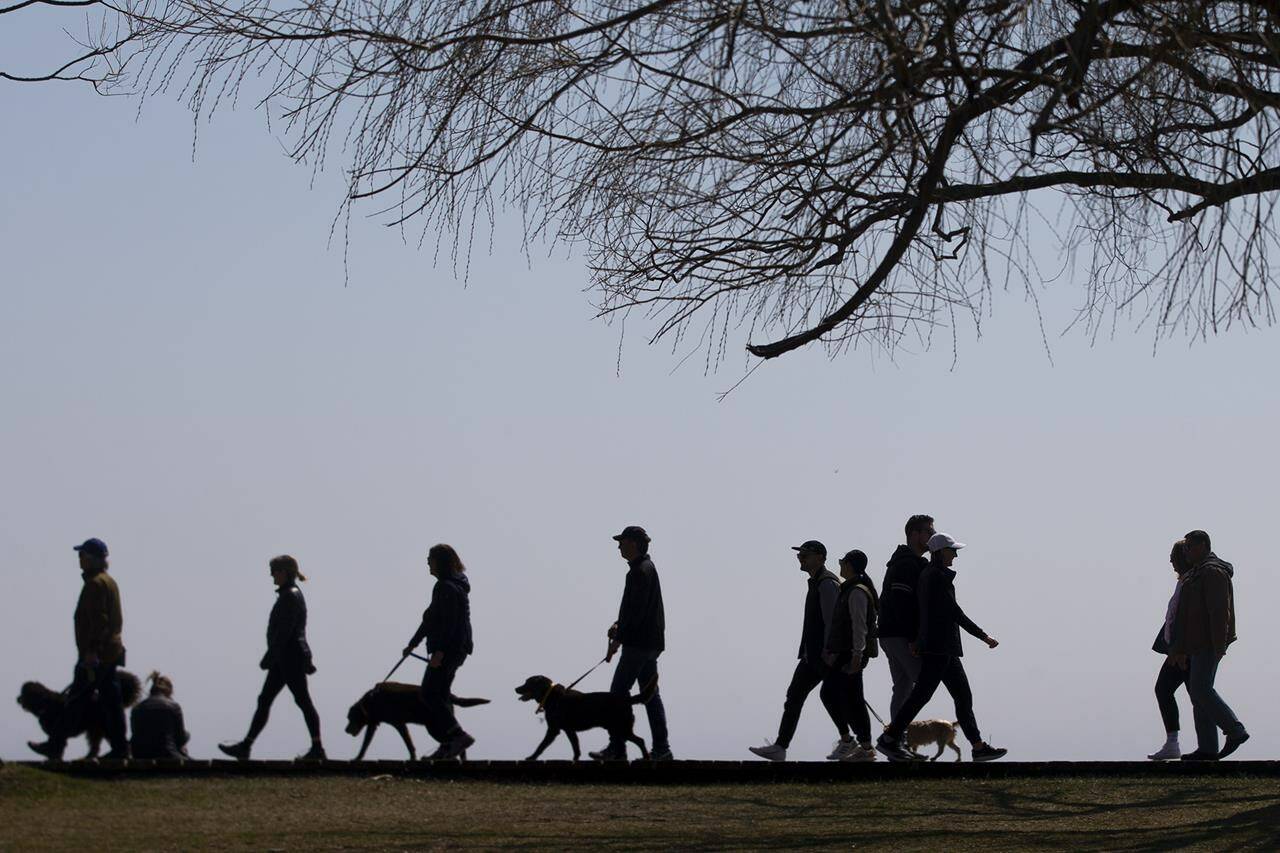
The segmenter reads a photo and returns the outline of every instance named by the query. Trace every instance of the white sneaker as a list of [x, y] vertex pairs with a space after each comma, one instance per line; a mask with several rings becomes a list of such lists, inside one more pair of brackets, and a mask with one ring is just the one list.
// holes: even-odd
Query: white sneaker
[[830, 761], [836, 761], [841, 760], [852, 750], [856, 747], [856, 742], [851, 741], [837, 741], [834, 746], [831, 752], [826, 758]]
[[877, 754], [874, 748], [868, 746], [856, 745], [851, 749], [839, 760], [846, 762], [868, 762], [877, 760]]
[[1180, 759], [1181, 755], [1180, 745], [1176, 742], [1166, 742], [1158, 751], [1148, 756], [1149, 759], [1155, 761], [1176, 760]]
[[755, 747], [749, 747], [749, 751], [762, 758], [772, 761], [784, 761], [786, 757], [786, 748], [774, 743], [766, 741], [765, 746]]

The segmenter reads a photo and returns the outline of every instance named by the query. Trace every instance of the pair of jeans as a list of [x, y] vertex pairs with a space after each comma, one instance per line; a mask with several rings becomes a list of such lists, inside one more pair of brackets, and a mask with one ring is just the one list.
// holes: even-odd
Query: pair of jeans
[[919, 677], [907, 700], [886, 729], [886, 735], [895, 740], [901, 738], [906, 729], [932, 697], [940, 684], [945, 685], [954, 702], [957, 721], [972, 745], [982, 741], [973, 710], [973, 696], [960, 657], [951, 655], [925, 654], [923, 658]]
[[1216, 754], [1219, 750], [1218, 729], [1229, 737], [1245, 733], [1245, 728], [1215, 689], [1214, 684], [1221, 657], [1214, 652], [1191, 655], [1189, 659], [1188, 690], [1192, 702], [1198, 752]]
[[842, 738], [848, 735], [847, 725], [842, 723], [843, 718], [837, 699], [838, 690], [834, 682], [835, 670], [820, 662], [813, 663], [801, 658], [797, 663], [791, 682], [787, 689], [782, 718], [775, 743], [784, 748], [790, 747], [804, 705], [809, 695], [820, 683], [824, 688], [819, 694], [824, 706]]
[[463, 731], [455, 716], [452, 701], [452, 685], [458, 670], [464, 660], [445, 657], [439, 666], [434, 668], [428, 666], [424, 674], [420, 694], [421, 700], [426, 710], [426, 727], [430, 736], [442, 745]]
[[837, 724], [842, 740], [847, 737], [850, 729], [858, 742], [863, 744], [870, 743], [870, 720], [864, 696], [863, 667], [852, 675], [841, 670], [847, 661], [839, 663], [833, 676], [822, 686], [825, 692], [830, 684], [840, 718]]
[[50, 739], [64, 747], [67, 739], [85, 729], [90, 715], [99, 714], [110, 747], [113, 752], [122, 753], [128, 749], [125, 714], [117, 671], [117, 664], [100, 663], [91, 667], [79, 663], [74, 669], [73, 681], [68, 693], [68, 698], [55, 736]]
[[268, 722], [271, 706], [281, 691], [287, 686], [302, 714], [312, 741], [320, 740], [320, 720], [309, 692], [305, 663], [298, 662], [275, 663], [268, 668], [246, 740], [253, 743]]
[[1181, 668], [1166, 659], [1159, 671], [1154, 690], [1162, 720], [1167, 734], [1174, 734], [1180, 730], [1180, 716], [1175, 696], [1177, 689], [1188, 682], [1188, 671]]
[[[612, 678], [610, 694], [629, 696], [633, 685], [639, 684], [641, 691], [658, 677], [657, 660], [662, 652], [623, 645], [620, 658]], [[669, 749], [669, 736], [665, 709], [659, 691], [655, 690], [651, 698], [644, 704], [651, 732], [651, 751], [657, 752]], [[609, 751], [625, 751], [626, 743], [610, 740]]]
[[906, 702], [919, 676], [922, 664], [922, 658], [913, 655], [909, 648], [910, 641], [906, 638], [898, 637], [880, 638], [880, 645], [887, 658], [893, 686], [889, 712], [891, 719], [896, 716]]

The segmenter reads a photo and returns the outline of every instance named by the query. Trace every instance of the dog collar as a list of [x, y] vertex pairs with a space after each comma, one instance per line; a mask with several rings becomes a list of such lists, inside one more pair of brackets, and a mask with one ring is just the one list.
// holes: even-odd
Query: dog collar
[[544, 709], [547, 700], [556, 686], [556, 684], [552, 683], [540, 701], [534, 714], [542, 713]]

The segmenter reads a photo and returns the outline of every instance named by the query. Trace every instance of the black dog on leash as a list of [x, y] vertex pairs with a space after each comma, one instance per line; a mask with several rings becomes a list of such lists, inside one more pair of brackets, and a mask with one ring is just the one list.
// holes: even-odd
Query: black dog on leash
[[[35, 716], [46, 736], [52, 737], [61, 721], [68, 701], [67, 692], [55, 692], [38, 681], [27, 681], [22, 686], [17, 701], [22, 708]], [[85, 759], [97, 758], [105, 735], [104, 715], [95, 694], [82, 720], [76, 721], [76, 730], [64, 733], [69, 737], [85, 735], [90, 749]], [[129, 708], [139, 700], [142, 690], [141, 682], [135, 675], [123, 670], [116, 671], [124, 707]]]
[[644, 759], [649, 758], [644, 740], [635, 735], [633, 705], [646, 702], [657, 692], [657, 677], [648, 683], [640, 693], [634, 696], [622, 696], [604, 692], [583, 693], [566, 688], [541, 675], [534, 675], [514, 689], [521, 701], [535, 701], [539, 703], [539, 710], [546, 713], [547, 733], [532, 755], [524, 760], [535, 761], [561, 732], [565, 733], [571, 745], [575, 762], [581, 757], [577, 732], [604, 727], [612, 740], [626, 740], [638, 746]]
[[[411, 762], [417, 757], [415, 747], [407, 728], [408, 724], [426, 725], [426, 709], [419, 696], [420, 690], [417, 685], [384, 681], [368, 691], [349, 710], [346, 732], [354, 737], [365, 728], [365, 737], [355, 761], [362, 760], [379, 725], [385, 723], [396, 729], [408, 749]], [[453, 705], [459, 707], [470, 707], [489, 703], [487, 699], [455, 697], [451, 695], [450, 700]]]

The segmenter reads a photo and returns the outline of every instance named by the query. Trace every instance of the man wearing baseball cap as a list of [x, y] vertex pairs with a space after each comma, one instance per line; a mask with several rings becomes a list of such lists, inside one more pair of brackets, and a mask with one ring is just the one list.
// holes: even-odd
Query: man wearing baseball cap
[[923, 658], [920, 674], [906, 702], [877, 741], [876, 749], [893, 761], [912, 760], [915, 756], [901, 743], [905, 730], [931, 698], [940, 684], [945, 685], [955, 703], [957, 721], [972, 746], [973, 761], [991, 761], [1004, 756], [1008, 750], [991, 746], [982, 739], [973, 711], [971, 690], [962, 663], [961, 628], [994, 649], [998, 644], [967, 616], [956, 602], [954, 584], [956, 573], [951, 567], [964, 544], [943, 533], [936, 533], [929, 539], [930, 565], [920, 573], [918, 591], [920, 607], [919, 631], [913, 650]]
[[[649, 554], [650, 537], [643, 527], [632, 525], [613, 537], [628, 568], [617, 621], [608, 629], [608, 651], [605, 660], [610, 660], [621, 649], [621, 655], [610, 688], [611, 693], [627, 696], [637, 681], [642, 689], [658, 678], [657, 660], [665, 646], [665, 619], [662, 595], [658, 574]], [[657, 762], [673, 758], [669, 743], [665, 710], [659, 691], [656, 690], [645, 706], [651, 732], [650, 758]], [[612, 740], [604, 750], [588, 752], [596, 760], [626, 760], [626, 742]]]
[[78, 552], [83, 584], [74, 615], [75, 638], [78, 655], [68, 699], [56, 731], [45, 743], [28, 743], [32, 750], [52, 760], [60, 760], [70, 733], [78, 729], [96, 694], [110, 749], [103, 759], [118, 760], [130, 757], [124, 709], [116, 668], [125, 661], [125, 650], [122, 643], [122, 612], [118, 587], [108, 572], [108, 548], [100, 538], [90, 538], [73, 549]]
[[836, 681], [836, 670], [823, 661], [826, 640], [840, 590], [840, 580], [826, 568], [827, 548], [818, 540], [809, 540], [792, 548], [796, 553], [800, 569], [808, 575], [808, 589], [805, 601], [798, 661], [787, 691], [777, 739], [762, 746], [748, 748], [753, 754], [771, 761], [783, 761], [796, 729], [804, 703], [815, 687], [823, 685], [820, 697], [839, 733], [843, 717], [839, 704], [839, 686]]

